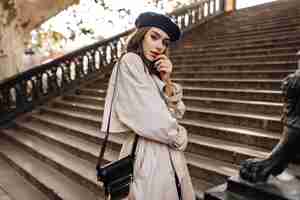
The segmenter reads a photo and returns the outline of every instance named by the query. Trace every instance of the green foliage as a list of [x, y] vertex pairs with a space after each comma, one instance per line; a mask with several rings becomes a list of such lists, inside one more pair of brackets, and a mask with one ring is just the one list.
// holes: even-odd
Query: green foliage
[[94, 30], [90, 28], [81, 27], [80, 30], [82, 33], [83, 34], [85, 35], [92, 34], [90, 35], [94, 34]]
[[66, 38], [62, 33], [52, 30], [52, 28], [50, 25], [49, 29], [47, 29], [39, 28], [35, 30], [35, 36], [34, 40], [31, 45], [31, 48], [36, 52], [40, 52], [44, 53], [47, 52], [60, 51], [62, 48], [62, 42], [66, 42]]
[[99, 4], [106, 10], [110, 9], [110, 7], [106, 5], [108, 4], [105, 3], [105, 0], [94, 0], [95, 3]]

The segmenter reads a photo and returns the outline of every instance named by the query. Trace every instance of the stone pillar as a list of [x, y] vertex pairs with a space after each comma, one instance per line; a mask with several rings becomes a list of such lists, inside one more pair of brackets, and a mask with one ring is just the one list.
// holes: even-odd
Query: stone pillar
[[0, 20], [1, 18], [0, 25], [0, 80], [10, 77], [20, 72], [21, 64], [22, 66], [22, 58], [24, 50], [24, 42], [30, 34], [26, 34], [18, 23], [16, 16], [16, 12], [15, 5], [1, 2], [0, 5]]
[[227, 12], [234, 11], [236, 8], [236, 0], [225, 0], [225, 12]]

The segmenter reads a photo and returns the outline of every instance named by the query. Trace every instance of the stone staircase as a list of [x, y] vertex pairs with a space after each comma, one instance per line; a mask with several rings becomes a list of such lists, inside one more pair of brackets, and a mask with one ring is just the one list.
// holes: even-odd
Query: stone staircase
[[[295, 0], [283, 0], [250, 8], [227, 14], [200, 26], [185, 34], [183, 40], [170, 50], [174, 66], [173, 80], [184, 87], [184, 99], [187, 109], [184, 119], [179, 122], [189, 130], [189, 143], [186, 153], [189, 168], [198, 197], [202, 197], [204, 191], [211, 187], [224, 183], [228, 177], [237, 175], [239, 162], [250, 157], [265, 157], [278, 141], [281, 135], [282, 127], [280, 121], [280, 117], [282, 105], [280, 87], [281, 81], [286, 75], [295, 71], [297, 67], [296, 53], [300, 47], [300, 4]], [[14, 169], [22, 175], [24, 184], [29, 186], [27, 191], [35, 190], [35, 199], [48, 199], [79, 200], [102, 199], [103, 191], [96, 181], [95, 172], [95, 164], [104, 135], [99, 130], [104, 104], [105, 92], [109, 75], [106, 75], [81, 86], [74, 91], [64, 95], [15, 120], [14, 126], [1, 130], [0, 149], [0, 162], [8, 162], [10, 170]], [[112, 134], [105, 158], [108, 162], [117, 159], [123, 140], [123, 136], [118, 134]], [[0, 182], [0, 186], [6, 191], [13, 191], [6, 182]], [[23, 194], [23, 198], [13, 197], [18, 200], [34, 199]]]

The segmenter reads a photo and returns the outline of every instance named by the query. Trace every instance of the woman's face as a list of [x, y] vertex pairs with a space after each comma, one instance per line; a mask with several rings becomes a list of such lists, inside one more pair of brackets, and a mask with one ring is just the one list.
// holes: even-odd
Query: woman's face
[[169, 46], [170, 40], [169, 36], [162, 30], [158, 28], [154, 27], [151, 27], [147, 33], [145, 34], [143, 42], [143, 48], [144, 56], [150, 61], [154, 61], [158, 55], [163, 54], [168, 46]]

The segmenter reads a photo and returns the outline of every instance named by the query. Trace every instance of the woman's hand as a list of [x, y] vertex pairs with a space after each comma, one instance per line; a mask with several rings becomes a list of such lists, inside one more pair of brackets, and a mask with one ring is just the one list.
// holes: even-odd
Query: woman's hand
[[172, 73], [173, 67], [172, 63], [169, 58], [165, 55], [162, 54], [157, 56], [157, 57], [155, 58], [159, 60], [155, 62], [155, 68], [156, 66], [159, 72], [160, 72], [160, 76], [163, 81], [167, 83], [169, 81], [171, 73]]

